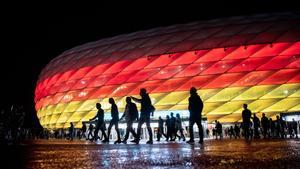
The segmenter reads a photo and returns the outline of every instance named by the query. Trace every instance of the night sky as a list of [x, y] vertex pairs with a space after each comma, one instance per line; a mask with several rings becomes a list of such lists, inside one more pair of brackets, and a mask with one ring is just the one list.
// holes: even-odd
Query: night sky
[[238, 1], [234, 7], [232, 3], [224, 2], [193, 4], [176, 4], [177, 7], [156, 5], [144, 3], [137, 6], [131, 6], [101, 5], [90, 7], [83, 6], [75, 8], [68, 7], [54, 8], [50, 6], [43, 6], [43, 8], [31, 8], [11, 6], [6, 10], [1, 12], [1, 44], [2, 48], [1, 57], [1, 96], [1, 109], [7, 108], [12, 104], [16, 104], [23, 105], [27, 113], [26, 122], [26, 126], [34, 126], [37, 122], [35, 115], [33, 95], [38, 76], [43, 67], [52, 59], [67, 50], [78, 45], [108, 37], [126, 33], [158, 27], [209, 19], [239, 15], [249, 15], [259, 13], [281, 12], [294, 11], [300, 11], [296, 2], [283, 1], [279, 2], [250, 0], [249, 2]]

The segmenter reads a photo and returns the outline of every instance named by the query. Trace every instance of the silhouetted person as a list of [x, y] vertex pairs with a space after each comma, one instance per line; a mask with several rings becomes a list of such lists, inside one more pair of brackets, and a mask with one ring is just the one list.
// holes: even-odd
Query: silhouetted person
[[[179, 136], [179, 141], [182, 137], [183, 141], [185, 141], [185, 137], [183, 133], [182, 122], [180, 115], [180, 114], [177, 113], [176, 116], [176, 121], [175, 130], [175, 134], [178, 138]], [[177, 135], [178, 130], [180, 132], [180, 136]]]
[[111, 114], [112, 120], [110, 122], [108, 129], [108, 134], [107, 136], [109, 141], [110, 132], [111, 134], [111, 129], [114, 124], [115, 128], [117, 135], [117, 140], [113, 143], [117, 144], [115, 143], [121, 143], [120, 134], [118, 126], [119, 116], [118, 108], [113, 98], [109, 98], [109, 102], [111, 105]]
[[176, 137], [175, 129], [176, 125], [175, 127], [176, 123], [176, 117], [175, 119], [174, 114], [172, 111], [170, 114], [170, 139], [171, 137], [170, 141], [175, 141]]
[[259, 118], [255, 115], [257, 114], [253, 114], [253, 120], [254, 134], [254, 138], [260, 138], [259, 132], [260, 122]]
[[210, 132], [208, 128], [206, 130], [206, 134], [209, 139], [210, 136]]
[[275, 137], [276, 137], [276, 122], [273, 121], [272, 118], [269, 118], [270, 132], [270, 134], [272, 138]]
[[190, 140], [186, 142], [191, 143], [195, 142], [194, 141], [193, 125], [196, 123], [199, 129], [199, 136], [200, 138], [199, 143], [203, 143], [203, 130], [201, 122], [202, 119], [201, 115], [203, 108], [203, 103], [200, 97], [197, 93], [197, 89], [194, 87], [193, 86], [190, 90], [189, 104], [188, 107], [190, 115], [189, 120], [189, 126]]
[[69, 132], [69, 138], [72, 142], [73, 139], [74, 131], [74, 126], [72, 122], [70, 123]]
[[230, 140], [234, 135], [234, 130], [233, 126], [230, 126], [229, 130], [229, 134]]
[[236, 137], [240, 138], [240, 127], [236, 124], [235, 123], [234, 130], [235, 134], [235, 138], [238, 138]]
[[172, 130], [171, 129], [170, 116], [168, 115], [166, 115], [166, 119], [165, 124], [167, 128], [166, 141], [169, 141], [169, 138], [171, 141], [172, 138], [171, 137], [172, 133], [171, 132]]
[[80, 138], [80, 139], [84, 137], [85, 139], [86, 137], [86, 132], [87, 128], [85, 123], [82, 123], [81, 133]]
[[243, 105], [244, 110], [242, 112], [243, 128], [245, 139], [249, 139], [250, 133], [250, 124], [251, 112], [247, 107], [249, 106], [246, 104]]
[[279, 138], [281, 135], [281, 121], [279, 116], [277, 114], [275, 124], [276, 137]]
[[122, 120], [124, 117], [127, 125], [126, 132], [123, 142], [122, 140], [122, 143], [126, 144], [130, 133], [131, 132], [135, 139], [135, 140], [137, 139], [137, 135], [133, 129], [132, 126], [133, 122], [137, 119], [138, 119], [138, 112], [136, 104], [131, 102], [131, 98], [130, 97], [126, 97], [126, 103], [125, 110], [120, 120]]
[[281, 135], [280, 133], [281, 137], [282, 138], [286, 138], [287, 137], [286, 128], [287, 126], [286, 123], [287, 122], [282, 119], [282, 116], [280, 116], [280, 127]]
[[159, 117], [158, 124], [157, 137], [157, 141], [160, 141], [160, 139], [162, 136], [162, 135], [166, 137], [166, 135], [164, 133], [164, 125], [163, 127], [164, 121], [161, 117], [160, 115]]
[[[103, 130], [106, 131], [107, 129], [106, 124], [105, 122], [102, 126]], [[103, 136], [104, 136], [102, 132], [101, 133], [101, 137], [98, 138], [101, 140], [103, 140]], [[109, 141], [108, 139], [107, 142]], [[107, 136], [107, 138], [108, 138], [108, 137]]]
[[148, 93], [147, 93], [146, 89], [142, 88], [141, 90], [140, 88], [140, 93], [141, 99], [135, 98], [136, 97], [131, 97], [133, 100], [141, 104], [141, 113], [140, 118], [138, 124], [137, 134], [137, 138], [134, 142], [137, 144], [139, 144], [140, 136], [141, 132], [141, 128], [144, 123], [146, 123], [147, 128], [149, 135], [149, 140], [145, 143], [149, 144], [153, 144], [153, 137], [152, 130], [150, 124], [150, 114], [152, 113], [153, 116], [153, 109], [154, 107], [152, 105], [151, 100]]
[[223, 136], [222, 133], [223, 135], [222, 130], [222, 125], [219, 121], [215, 120], [216, 126], [215, 125], [216, 131], [216, 140], [219, 134], [220, 138], [221, 140]]
[[250, 132], [249, 136], [250, 134], [250, 140], [252, 140], [254, 133], [253, 126], [253, 122], [251, 120], [250, 123], [249, 134]]
[[98, 110], [97, 114], [96, 115], [96, 116], [89, 120], [91, 121], [95, 119], [97, 119], [96, 124], [96, 125], [93, 138], [92, 140], [93, 140], [97, 141], [98, 137], [98, 133], [100, 129], [104, 137], [103, 143], [104, 142], [108, 142], [108, 139], [106, 135], [105, 131], [103, 127], [104, 124], [105, 126], [104, 119], [104, 111], [101, 107], [101, 104], [100, 103], [96, 103], [96, 107]]
[[292, 126], [292, 130], [293, 130], [296, 138], [298, 138], [298, 135], [297, 128], [298, 130], [297, 123], [293, 117], [291, 125]]
[[292, 122], [288, 123], [287, 124], [288, 133], [290, 136], [290, 138], [293, 138], [294, 136], [292, 124]]
[[87, 140], [90, 139], [90, 135], [92, 140], [93, 138], [93, 133], [94, 127], [91, 123], [89, 126], [89, 131], [87, 137], [86, 141]]
[[269, 132], [270, 124], [268, 119], [265, 115], [265, 113], [262, 113], [261, 122], [262, 128], [263, 132], [262, 130], [263, 134], [263, 137], [266, 138], [267, 134], [269, 138], [270, 136]]

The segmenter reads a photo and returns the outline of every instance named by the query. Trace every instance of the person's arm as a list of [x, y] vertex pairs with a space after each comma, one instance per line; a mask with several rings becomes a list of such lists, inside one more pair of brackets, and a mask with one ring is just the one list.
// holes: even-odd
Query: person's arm
[[98, 113], [95, 115], [96, 116], [89, 120], [91, 121], [96, 119], [97, 117], [97, 115]]
[[143, 99], [139, 99], [132, 96], [130, 96], [133, 100], [139, 103], [141, 103], [141, 100]]
[[125, 116], [125, 111], [119, 120], [120, 122]]

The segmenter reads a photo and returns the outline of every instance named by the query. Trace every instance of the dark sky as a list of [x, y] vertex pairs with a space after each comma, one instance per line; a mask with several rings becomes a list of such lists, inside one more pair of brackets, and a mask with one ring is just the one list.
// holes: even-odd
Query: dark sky
[[83, 6], [74, 8], [70, 7], [53, 8], [52, 6], [34, 7], [32, 8], [11, 6], [3, 12], [1, 12], [1, 39], [2, 43], [1, 66], [1, 108], [9, 107], [12, 104], [23, 104], [27, 113], [27, 123], [32, 125], [35, 113], [33, 98], [33, 93], [38, 76], [43, 67], [52, 59], [64, 51], [78, 45], [108, 37], [126, 33], [158, 27], [201, 20], [240, 15], [248, 15], [258, 13], [283, 12], [290, 11], [299, 11], [298, 5], [294, 2], [285, 1], [277, 2], [263, 0], [255, 1], [257, 0], [241, 1], [234, 3], [229, 3], [226, 1], [204, 1], [199, 4], [178, 4], [166, 6], [150, 4], [144, 2], [138, 6], [120, 5], [111, 5]]

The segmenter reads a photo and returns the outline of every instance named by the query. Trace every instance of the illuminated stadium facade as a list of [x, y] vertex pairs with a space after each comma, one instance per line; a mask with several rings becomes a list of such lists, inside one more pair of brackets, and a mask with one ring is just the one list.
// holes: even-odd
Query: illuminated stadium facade
[[104, 39], [79, 46], [65, 52], [51, 61], [42, 71], [36, 86], [35, 95], [36, 108], [38, 117], [43, 127], [52, 129], [68, 127], [70, 122], [75, 123], [75, 127], [81, 127], [82, 121], [87, 121], [96, 114], [95, 103], [100, 102], [105, 112], [105, 119], [110, 120], [110, 105], [107, 98], [113, 97], [116, 101], [121, 116], [124, 111], [126, 96], [138, 96], [140, 88], [146, 88], [156, 108], [153, 119], [157, 119], [159, 115], [164, 117], [171, 112], [180, 113], [183, 118], [189, 117], [187, 107], [190, 87], [195, 86], [204, 103], [203, 117], [207, 118], [209, 122], [216, 120], [223, 122], [237, 122], [241, 120], [242, 104], [247, 103], [252, 112], [260, 114], [265, 112], [268, 117], [273, 117], [281, 113], [294, 113], [300, 111], [300, 16], [288, 13], [280, 14], [247, 16], [217, 19], [146, 30]]

